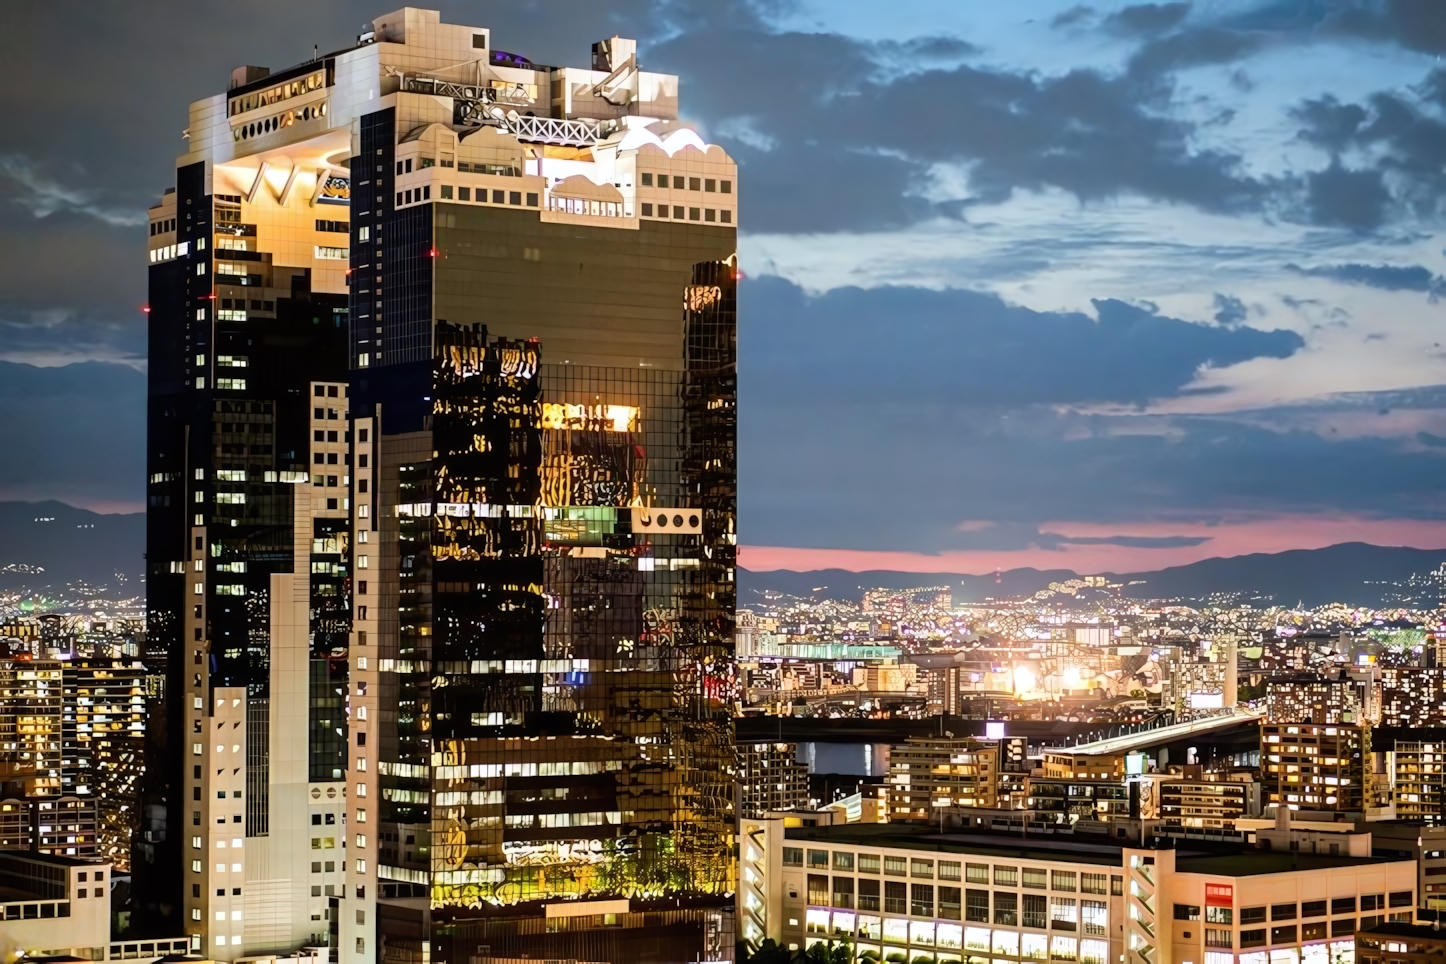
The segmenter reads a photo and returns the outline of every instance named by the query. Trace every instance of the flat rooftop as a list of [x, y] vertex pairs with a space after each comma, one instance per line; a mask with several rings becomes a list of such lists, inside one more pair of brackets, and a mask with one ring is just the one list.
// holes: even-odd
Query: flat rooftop
[[[859, 824], [788, 828], [785, 832], [787, 841], [853, 847], [883, 847], [1016, 860], [1061, 861], [1122, 867], [1124, 848], [1138, 849], [1132, 841], [1098, 834], [1057, 834], [1038, 836], [976, 830], [939, 832], [918, 824]], [[1175, 848], [1177, 872], [1239, 877], [1413, 861], [1406, 858], [1398, 859], [1259, 850], [1242, 844], [1190, 841]]]

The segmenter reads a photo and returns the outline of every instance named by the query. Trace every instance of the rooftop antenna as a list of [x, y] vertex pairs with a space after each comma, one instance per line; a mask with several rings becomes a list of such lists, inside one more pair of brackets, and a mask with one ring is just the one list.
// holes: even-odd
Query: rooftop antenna
[[313, 62], [319, 59], [319, 45], [315, 44], [313, 46]]

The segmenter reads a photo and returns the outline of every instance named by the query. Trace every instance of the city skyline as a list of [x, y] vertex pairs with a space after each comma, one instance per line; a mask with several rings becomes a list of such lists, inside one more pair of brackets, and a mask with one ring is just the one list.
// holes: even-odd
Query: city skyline
[[[641, 59], [701, 91], [690, 116], [755, 179], [757, 212], [739, 235], [746, 322], [741, 347], [741, 557], [743, 566], [986, 572], [1022, 566], [1137, 572], [1214, 556], [1361, 541], [1440, 548], [1446, 537], [1435, 480], [1446, 434], [1434, 317], [1443, 260], [1436, 192], [1443, 119], [1435, 57], [1444, 43], [1428, 4], [1042, 4], [1028, 12], [909, 3], [883, 24], [862, 4], [729, 7], [639, 2], [596, 8], [515, 5], [496, 12], [498, 32], [529, 38], [528, 56], [545, 63], [597, 35], [637, 35]], [[86, 51], [61, 82], [8, 103], [20, 123], [0, 143], [0, 242], [11, 254], [0, 313], [7, 442], [20, 455], [0, 475], [0, 496], [132, 511], [140, 506], [138, 373], [53, 366], [90, 359], [144, 366], [142, 296], [133, 264], [153, 170], [184, 149], [176, 123], [189, 85], [212, 83], [236, 62], [292, 63], [337, 42], [335, 23], [365, 20], [369, 8], [293, 12], [284, 38], [232, 11], [201, 22], [157, 7], [97, 16], [93, 38], [65, 34], [63, 5], [26, 8], [27, 44], [6, 40], [17, 63], [39, 67], [59, 43]], [[61, 248], [87, 262], [86, 278], [63, 286], [34, 253]], [[26, 432], [44, 398], [62, 400], [47, 440]], [[744, 81], [727, 78], [732, 64], [767, 64]], [[827, 351], [799, 353], [820, 331], [835, 335]], [[875, 439], [873, 458], [856, 458], [858, 439]], [[78, 131], [109, 144], [103, 162]], [[137, 113], [121, 90], [159, 106]]]

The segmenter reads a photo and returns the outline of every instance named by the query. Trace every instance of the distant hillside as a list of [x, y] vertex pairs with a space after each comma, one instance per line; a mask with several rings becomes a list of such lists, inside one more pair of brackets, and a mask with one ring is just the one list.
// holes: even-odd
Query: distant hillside
[[[1110, 583], [1125, 583], [1122, 593], [1131, 598], [1199, 601], [1215, 593], [1239, 594], [1239, 601], [1262, 605], [1322, 605], [1335, 602], [1374, 607], [1397, 605], [1436, 606], [1440, 600], [1438, 584], [1428, 575], [1446, 561], [1446, 550], [1428, 550], [1349, 543], [1318, 549], [1211, 559], [1158, 571], [1105, 575]], [[953, 589], [956, 602], [981, 602], [988, 598], [1014, 599], [1029, 596], [1053, 583], [1078, 577], [1070, 570], [1043, 571], [1026, 568], [985, 575], [883, 571], [852, 572], [841, 570], [755, 572], [738, 570], [739, 605], [759, 601], [761, 592], [771, 590], [798, 596], [860, 600], [865, 588], [905, 589], [947, 585]]]
[[53, 501], [41, 502], [0, 502], [0, 589], [60, 587], [75, 580], [139, 590], [144, 570], [145, 514], [103, 515]]

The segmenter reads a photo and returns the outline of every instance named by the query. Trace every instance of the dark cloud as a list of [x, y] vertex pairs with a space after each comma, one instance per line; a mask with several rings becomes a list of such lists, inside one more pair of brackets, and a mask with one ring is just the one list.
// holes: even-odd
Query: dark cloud
[[747, 283], [743, 305], [753, 330], [768, 333], [748, 359], [746, 387], [771, 403], [790, 404], [799, 397], [983, 405], [1074, 404], [1101, 402], [1139, 403], [1176, 394], [1204, 367], [1221, 367], [1258, 357], [1287, 357], [1304, 344], [1295, 333], [1241, 327], [1229, 329], [1181, 321], [1112, 298], [1094, 301], [1098, 320], [1079, 313], [1037, 312], [1007, 303], [993, 295], [961, 290], [933, 291], [919, 288], [837, 289], [813, 298], [783, 279], [763, 277]]
[[1339, 5], [1324, 21], [1324, 28], [1330, 32], [1396, 44], [1410, 50], [1437, 54], [1446, 52], [1446, 22], [1439, 0], [1381, 0], [1383, 2]]
[[1234, 296], [1216, 293], [1213, 298], [1213, 303], [1216, 310], [1214, 316], [1215, 321], [1222, 325], [1235, 325], [1245, 321], [1248, 316], [1248, 309], [1242, 300]]
[[1151, 3], [1125, 7], [1107, 16], [1102, 23], [1104, 29], [1120, 35], [1133, 37], [1157, 35], [1173, 28], [1180, 24], [1190, 11], [1190, 5], [1187, 1], [1161, 4]]
[[1083, 5], [1076, 5], [1056, 15], [1051, 21], [1051, 27], [1058, 29], [1077, 26], [1094, 18], [1095, 10], [1091, 7]]
[[[932, 166], [949, 165], [967, 169], [974, 200], [1001, 200], [1017, 189], [1059, 188], [1089, 202], [1134, 194], [1218, 212], [1259, 210], [1271, 188], [1241, 173], [1239, 156], [1197, 147], [1195, 123], [1171, 116], [1130, 77], [1112, 77], [1089, 69], [1050, 74], [1014, 72], [971, 65], [899, 72], [895, 48], [833, 35], [773, 32], [756, 20], [719, 16], [702, 27], [653, 44], [646, 51], [650, 63], [681, 73], [690, 111], [719, 127], [714, 133], [739, 160], [750, 186], [746, 225], [756, 231], [873, 230], [928, 217], [956, 215], [963, 198], [934, 204], [900, 197], [901, 190], [919, 197], [930, 194]], [[739, 73], [739, 62], [767, 63], [770, 70]], [[720, 122], [747, 117], [746, 136]], [[800, 194], [835, 198], [832, 204], [801, 199]], [[873, 179], [860, 173], [866, 158]]]
[[1310, 221], [1315, 224], [1364, 231], [1380, 227], [1391, 199], [1380, 170], [1347, 170], [1337, 159], [1329, 168], [1306, 175], [1306, 202]]
[[1438, 290], [1444, 282], [1423, 265], [1399, 266], [1348, 263], [1310, 268], [1303, 268], [1293, 264], [1287, 265], [1287, 269], [1303, 275], [1327, 278], [1349, 284], [1365, 286], [1391, 291], [1412, 291], [1429, 292]]
[[77, 505], [114, 505], [122, 502], [138, 508], [144, 502], [145, 376], [129, 366], [92, 362], [49, 368], [0, 362], [0, 451], [7, 453], [0, 461], [0, 499], [58, 498]]
[[[1307, 198], [1311, 219], [1315, 223], [1359, 229], [1374, 229], [1398, 210], [1429, 218], [1443, 213], [1442, 197], [1446, 192], [1446, 114], [1442, 111], [1443, 71], [1437, 69], [1422, 83], [1414, 99], [1401, 92], [1378, 92], [1359, 104], [1342, 102], [1330, 96], [1304, 101], [1291, 114], [1302, 125], [1298, 137], [1332, 153], [1331, 166], [1308, 177]], [[1368, 159], [1371, 166], [1348, 169], [1340, 159], [1349, 152]]]
[[1444, 437], [1427, 432], [1421, 431], [1416, 434], [1416, 439], [1422, 444], [1434, 448], [1446, 448], [1446, 437]]
[[[1123, 536], [1116, 535], [1101, 537], [1058, 537], [1056, 545], [1112, 545], [1139, 548], [1175, 548], [1197, 546], [1209, 541], [1208, 537], [1173, 536], [1155, 537]], [[1041, 545], [1046, 541], [1041, 539]]]

